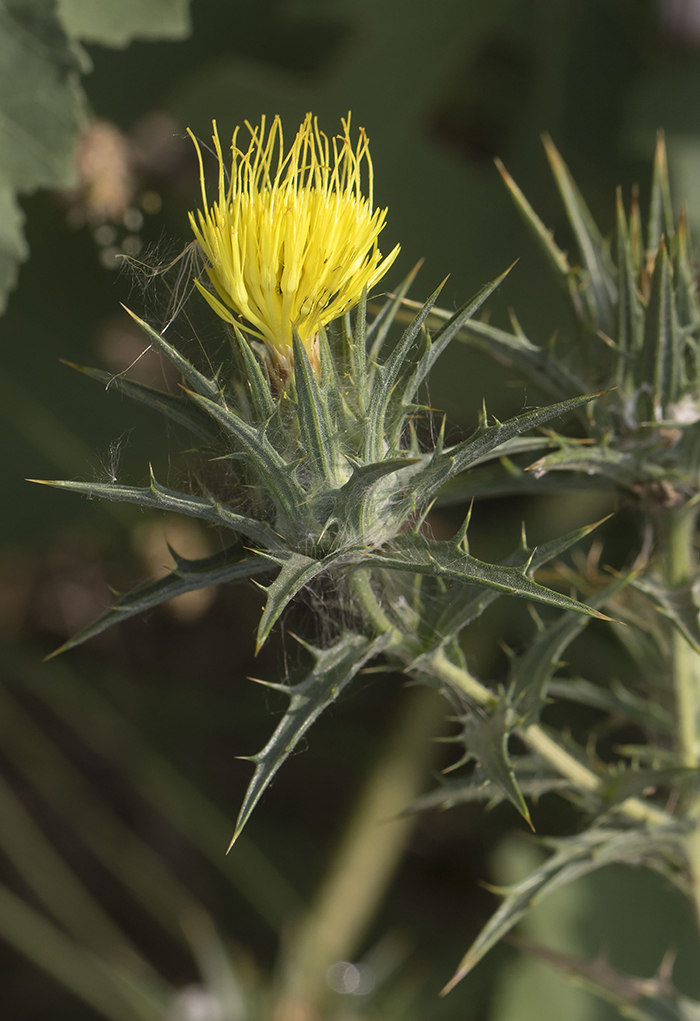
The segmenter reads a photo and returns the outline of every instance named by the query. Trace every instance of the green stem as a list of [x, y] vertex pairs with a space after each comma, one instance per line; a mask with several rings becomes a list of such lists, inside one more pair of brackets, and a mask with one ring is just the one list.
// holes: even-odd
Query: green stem
[[[700, 657], [681, 634], [674, 630], [672, 638], [673, 672], [677, 709], [677, 745], [682, 764], [695, 769], [700, 762], [700, 729], [698, 725], [700, 717]], [[695, 559], [694, 542], [696, 515], [696, 508], [692, 507], [670, 512], [666, 521], [666, 538], [667, 575], [670, 588], [678, 588], [689, 583], [695, 575]]]
[[386, 634], [392, 632], [397, 642], [402, 642], [403, 637], [400, 632], [386, 615], [371, 585], [371, 571], [367, 567], [356, 571], [353, 575], [353, 586], [363, 608], [378, 634]]
[[414, 831], [416, 815], [401, 815], [423, 788], [435, 755], [434, 737], [440, 730], [445, 714], [444, 698], [432, 688], [413, 688], [407, 690], [393, 731], [382, 754], [369, 775], [312, 905], [291, 934], [288, 944], [277, 1005], [273, 1015], [275, 1021], [297, 1021], [320, 1017], [331, 996], [326, 979], [328, 969], [334, 962], [354, 960]]
[[[581, 790], [588, 792], [602, 791], [604, 781], [580, 762], [560, 745], [537, 723], [523, 728], [517, 731], [529, 747]], [[479, 705], [488, 708], [496, 701], [492, 692], [473, 678], [469, 673], [449, 661], [441, 648], [431, 657], [430, 666], [435, 675], [460, 689]], [[625, 814], [638, 820], [658, 825], [669, 822], [669, 816], [652, 805], [635, 798], [629, 798], [619, 806]]]
[[[695, 770], [700, 766], [700, 657], [680, 632], [673, 630], [672, 639], [673, 678], [677, 711], [677, 748], [682, 765]], [[691, 505], [669, 512], [663, 521], [665, 533], [666, 572], [670, 588], [677, 588], [691, 583], [697, 572], [697, 564], [694, 544], [697, 508]], [[696, 920], [700, 926], [700, 796], [694, 795], [689, 800], [686, 815], [693, 828], [686, 845], [689, 863]]]
[[[590, 792], [601, 791], [605, 782], [560, 745], [537, 723], [520, 729], [519, 733], [528, 746], [582, 791]], [[463, 692], [475, 703], [485, 708], [491, 708], [498, 702], [493, 693], [465, 670], [451, 662], [442, 648], [437, 648], [425, 665], [435, 676]], [[406, 640], [385, 614], [371, 586], [369, 570], [359, 570], [354, 576], [355, 589], [369, 618], [380, 633], [394, 632], [396, 639], [395, 647], [391, 650], [409, 663], [414, 657], [406, 646]], [[670, 816], [655, 807], [637, 798], [629, 798], [619, 806], [625, 814], [638, 820], [657, 825], [667, 823]]]

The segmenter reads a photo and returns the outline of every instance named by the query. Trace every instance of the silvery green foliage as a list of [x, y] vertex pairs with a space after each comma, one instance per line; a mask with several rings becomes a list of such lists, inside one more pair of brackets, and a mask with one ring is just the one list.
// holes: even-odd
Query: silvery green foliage
[[[558, 151], [549, 139], [545, 140], [546, 153], [580, 254], [580, 265], [570, 261], [503, 166], [500, 171], [519, 211], [545, 257], [569, 309], [571, 325], [546, 349], [531, 342], [514, 319], [512, 333], [479, 321], [468, 323], [459, 338], [523, 372], [549, 398], [558, 400], [595, 389], [611, 389], [579, 416], [585, 434], [575, 439], [552, 435], [553, 447], [524, 472], [514, 469], [507, 483], [502, 472], [478, 473], [448, 487], [444, 500], [516, 490], [531, 491], [539, 478], [549, 488], [580, 486], [582, 481], [569, 475], [558, 479], [549, 473], [586, 473], [597, 487], [622, 489], [650, 505], [679, 505], [696, 493], [698, 484], [700, 424], [700, 308], [687, 219], [682, 211], [678, 224], [674, 222], [663, 139], [657, 145], [649, 213], [643, 229], [638, 197], [635, 191], [627, 214], [620, 190], [617, 195], [615, 237], [603, 238]], [[449, 313], [436, 310], [433, 315], [445, 319]]]
[[[183, 376], [183, 396], [165, 394], [122, 380], [116, 383], [123, 392], [185, 426], [214, 456], [231, 461], [255, 511], [242, 515], [227, 500], [199, 484], [197, 492], [176, 492], [152, 478], [145, 488], [97, 482], [54, 482], [57, 486], [89, 495], [182, 513], [203, 520], [230, 536], [222, 553], [191, 562], [174, 553], [175, 566], [169, 576], [120, 597], [108, 612], [62, 647], [68, 649], [117, 622], [189, 590], [249, 578], [261, 578], [266, 596], [256, 639], [260, 649], [287, 606], [310, 583], [325, 577], [336, 587], [349, 625], [328, 649], [307, 648], [316, 662], [307, 677], [292, 687], [282, 686], [290, 699], [289, 708], [264, 750], [252, 758], [257, 767], [238, 820], [237, 834], [277, 770], [315, 720], [367, 663], [380, 655], [425, 683], [435, 683], [431, 656], [442, 649], [460, 665], [459, 633], [504, 592], [568, 611], [576, 618], [601, 615], [595, 607], [533, 581], [534, 571], [590, 531], [585, 528], [534, 551], [524, 543], [501, 564], [487, 564], [469, 555], [465, 525], [452, 541], [439, 541], [424, 535], [423, 516], [444, 484], [473, 466], [514, 451], [541, 448], [541, 438], [521, 438], [521, 434], [585, 405], [592, 397], [579, 395], [503, 422], [489, 421], [485, 411], [472, 437], [447, 446], [443, 430], [428, 450], [418, 440], [413, 422], [428, 411], [420, 404], [420, 392], [435, 361], [501, 281], [495, 280], [431, 334], [425, 326], [439, 293], [433, 294], [391, 346], [388, 339], [414, 273], [371, 321], [367, 323], [365, 302], [330, 335], [320, 332], [320, 373], [313, 373], [304, 345], [294, 342], [295, 376], [284, 386], [272, 382], [264, 356], [236, 329], [231, 338], [233, 387], [224, 368], [216, 379], [201, 372], [146, 322], [138, 321], [151, 341]], [[509, 764], [506, 735], [529, 711], [517, 699], [489, 717], [471, 719], [467, 749], [524, 815], [528, 811]], [[421, 597], [421, 583], [430, 591], [429, 612]], [[103, 381], [100, 370], [85, 369], [88, 375]]]
[[[466, 323], [458, 339], [483, 350], [525, 375], [549, 398], [560, 401], [580, 391], [606, 390], [577, 413], [577, 436], [548, 433], [551, 448], [533, 462], [521, 451], [448, 482], [437, 499], [445, 504], [479, 496], [595, 488], [609, 491], [636, 508], [638, 558], [627, 576], [578, 579], [592, 594], [592, 606], [605, 606], [618, 622], [612, 624], [638, 678], [634, 692], [614, 681], [608, 689], [579, 676], [557, 676], [567, 648], [589, 621], [569, 612], [538, 626], [529, 648], [511, 659], [509, 679], [489, 720], [492, 728], [499, 713], [507, 732], [507, 706], [516, 707], [522, 721], [534, 721], [545, 702], [564, 699], [604, 711], [610, 724], [634, 724], [647, 734], [647, 743], [619, 748], [619, 760], [606, 765], [571, 742], [568, 749], [597, 774], [600, 783], [586, 793], [532, 754], [511, 758], [512, 777], [523, 795], [534, 798], [553, 790], [579, 802], [592, 820], [591, 828], [557, 845], [548, 861], [516, 887], [502, 891], [502, 904], [468, 950], [448, 988], [464, 976], [539, 898], [555, 887], [614, 860], [654, 868], [676, 883], [697, 907], [697, 793], [697, 758], [687, 744], [698, 728], [696, 683], [700, 633], [698, 613], [700, 574], [693, 550], [700, 479], [700, 304], [686, 216], [674, 221], [663, 138], [658, 139], [647, 223], [643, 229], [636, 190], [628, 214], [618, 191], [614, 240], [603, 238], [559, 153], [548, 138], [544, 146], [580, 256], [579, 265], [570, 260], [501, 165], [503, 179], [564, 294], [571, 324], [546, 349], [531, 342], [514, 318], [511, 332], [480, 321]], [[604, 962], [579, 962], [545, 949], [529, 949], [558, 968], [578, 976], [628, 1018], [698, 1018], [700, 1006], [674, 989], [668, 974], [661, 982], [616, 975]], [[466, 779], [449, 781], [411, 807], [449, 806], [479, 798], [495, 804], [509, 795], [479, 758], [480, 769]], [[631, 818], [629, 798], [657, 793], [659, 808], [671, 794], [671, 807], [657, 824]], [[446, 320], [448, 313], [433, 310], [434, 322]]]
[[[493, 281], [454, 315], [438, 309], [436, 291], [401, 332], [413, 273], [368, 322], [366, 301], [319, 336], [319, 373], [314, 372], [303, 344], [294, 341], [294, 377], [284, 383], [270, 375], [264, 354], [236, 328], [231, 337], [232, 361], [215, 375], [203, 373], [148, 324], [137, 319], [153, 345], [173, 363], [184, 381], [178, 397], [117, 379], [115, 387], [188, 429], [209, 457], [230, 462], [246, 495], [246, 514], [230, 499], [200, 483], [187, 493], [168, 488], [152, 477], [147, 487], [87, 482], [53, 482], [64, 489], [197, 517], [227, 535], [222, 553], [194, 562], [178, 556], [170, 576], [122, 596], [106, 614], [63, 646], [67, 650], [111, 625], [186, 591], [216, 583], [258, 579], [266, 594], [256, 639], [260, 649], [290, 603], [309, 585], [323, 578], [344, 612], [335, 638], [322, 648], [303, 643], [314, 664], [295, 685], [270, 684], [290, 698], [287, 710], [262, 751], [251, 757], [255, 770], [235, 828], [238, 835], [281, 765], [324, 710], [371, 664], [403, 670], [413, 681], [442, 687], [457, 706], [457, 764], [475, 763], [468, 777], [444, 783], [412, 808], [507, 800], [529, 821], [528, 801], [550, 792], [575, 800], [591, 820], [591, 828], [557, 845], [549, 862], [511, 891], [465, 955], [450, 986], [470, 970], [541, 895], [611, 861], [641, 863], [662, 871], [684, 889], [688, 888], [686, 790], [691, 771], [674, 746], [675, 717], [669, 709], [671, 637], [674, 627], [694, 650], [700, 647], [693, 578], [675, 586], [648, 561], [662, 516], [691, 501], [697, 490], [695, 409], [700, 313], [685, 224], [673, 227], [662, 146], [657, 155], [646, 248], [636, 199], [628, 218], [619, 202], [615, 251], [603, 240], [559, 155], [548, 142], [548, 154], [582, 254], [582, 266], [571, 265], [512, 181], [506, 180], [566, 293], [575, 329], [567, 348], [540, 349], [515, 325], [510, 333], [473, 318], [501, 280]], [[582, 601], [534, 581], [535, 572], [560, 556], [594, 527], [584, 528], [532, 550], [524, 539], [500, 564], [487, 564], [469, 555], [467, 517], [453, 540], [431, 539], [424, 522], [432, 502], [457, 502], [472, 497], [583, 487], [617, 489], [638, 503], [643, 521], [636, 564], [621, 575], [560, 573], [566, 589], [573, 579], [586, 598]], [[477, 345], [524, 372], [553, 403], [501, 423], [483, 415], [472, 437], [447, 445], [444, 426], [429, 445], [419, 438], [416, 422], [428, 415], [420, 393], [436, 360], [454, 338]], [[511, 658], [508, 677], [499, 687], [484, 685], [469, 675], [460, 643], [462, 632], [504, 593], [561, 611], [536, 622], [531, 645]], [[567, 737], [559, 741], [539, 723], [542, 710], [553, 698], [596, 707], [615, 720], [644, 727], [650, 743], [623, 750], [619, 760], [607, 765]], [[594, 684], [584, 677], [560, 676], [562, 658], [590, 621], [604, 613], [639, 672], [640, 690]], [[678, 813], [665, 813], [657, 792], [671, 788], [680, 794]], [[568, 433], [531, 432], [567, 414]], [[529, 748], [517, 754], [510, 735], [517, 735]], [[100, 370], [81, 370], [102, 381]]]

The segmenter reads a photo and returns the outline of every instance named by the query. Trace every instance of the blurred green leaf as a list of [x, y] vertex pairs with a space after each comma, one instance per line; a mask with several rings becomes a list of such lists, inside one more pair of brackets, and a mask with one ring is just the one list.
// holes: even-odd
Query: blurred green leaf
[[117, 965], [108, 963], [73, 940], [56, 926], [4, 885], [0, 885], [0, 935], [16, 949], [46, 971], [109, 1021], [162, 1021], [168, 1006], [168, 999], [162, 995], [153, 996], [150, 990], [142, 989], [136, 976], [127, 980]]
[[78, 76], [90, 69], [90, 62], [85, 53], [64, 30], [52, 0], [5, 0], [0, 6], [0, 123], [3, 142], [0, 155], [0, 312], [4, 311], [8, 291], [15, 285], [18, 261], [27, 257], [28, 251], [22, 232], [23, 217], [16, 200], [16, 194], [30, 192], [40, 187], [58, 187], [72, 184], [74, 177], [73, 154], [78, 133], [86, 120], [84, 100]]
[[574, 679], [557, 679], [549, 681], [547, 688], [547, 695], [565, 699], [606, 711], [614, 717], [631, 721], [646, 727], [659, 728], [671, 732], [674, 724], [673, 714], [650, 698], [637, 695], [627, 689], [621, 684], [613, 680], [609, 689], [580, 678]]
[[[231, 820], [168, 761], [111, 702], [64, 664], [40, 665], [6, 653], [3, 658], [4, 675], [21, 690], [26, 689], [70, 727], [97, 754], [109, 761], [127, 776], [137, 793], [195, 846], [235, 889], [252, 904], [275, 931], [301, 907], [296, 893], [268, 859], [242, 835], [233, 856], [223, 854], [230, 835]], [[3, 704], [3, 741], [20, 767], [50, 800], [69, 815], [71, 823], [92, 850], [162, 924], [172, 929], [179, 916], [197, 909], [196, 901], [171, 873], [160, 866], [158, 857], [125, 825], [92, 796], [83, 777], [26, 714], [10, 713], [4, 700]]]
[[126, 47], [133, 39], [183, 39], [190, 33], [189, 0], [118, 0], [118, 4], [110, 0], [58, 0], [58, 9], [64, 24], [71, 34], [87, 42], [118, 48]]
[[688, 585], [672, 588], [660, 578], [648, 574], [643, 577], [637, 578], [634, 583], [635, 587], [649, 596], [656, 606], [675, 626], [695, 650], [700, 653], [700, 615], [699, 598], [696, 585]]
[[460, 963], [456, 973], [443, 992], [449, 992], [504, 935], [546, 894], [586, 874], [613, 862], [632, 861], [638, 864], [670, 850], [676, 856], [682, 851], [686, 832], [682, 823], [656, 827], [648, 831], [638, 830], [591, 829], [577, 836], [553, 842], [558, 849], [546, 862], [520, 883], [505, 890], [503, 902], [484, 927]]
[[181, 38], [189, 34], [188, 0], [121, 0], [117, 5], [110, 0], [26, 0], [4, 0], [0, 5], [0, 124], [3, 142], [0, 154], [0, 313], [5, 309], [8, 292], [15, 286], [19, 262], [27, 258], [28, 248], [22, 231], [23, 217], [17, 201], [18, 194], [32, 192], [39, 188], [58, 188], [72, 185], [75, 180], [74, 153], [79, 133], [87, 121], [86, 101], [79, 77], [92, 69], [91, 60], [76, 39], [123, 47], [135, 36], [142, 38]]
[[[491, 807], [505, 800], [507, 795], [500, 787], [486, 779], [478, 768], [469, 777], [458, 779], [449, 779], [441, 782], [440, 786], [420, 796], [405, 809], [406, 814], [435, 808], [446, 809], [462, 804], [484, 801]], [[572, 782], [564, 778], [559, 774], [549, 770], [539, 758], [532, 756], [521, 756], [513, 759], [512, 764], [518, 787], [522, 794], [535, 800], [547, 793], [572, 789]]]
[[525, 953], [536, 957], [575, 979], [582, 985], [614, 1005], [622, 1016], [633, 1021], [700, 1021], [700, 1003], [685, 996], [673, 987], [670, 973], [673, 963], [673, 952], [664, 960], [656, 976], [644, 978], [623, 974], [613, 969], [603, 954], [592, 962], [541, 946], [511, 936], [508, 941]]

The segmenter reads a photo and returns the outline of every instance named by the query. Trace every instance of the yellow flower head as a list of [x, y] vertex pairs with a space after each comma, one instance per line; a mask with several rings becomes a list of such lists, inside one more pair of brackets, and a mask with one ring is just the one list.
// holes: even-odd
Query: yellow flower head
[[[313, 363], [317, 366], [315, 339], [319, 328], [349, 309], [384, 275], [399, 253], [399, 245], [383, 260], [376, 240], [385, 223], [386, 210], [373, 210], [373, 173], [367, 136], [362, 128], [354, 150], [350, 137], [350, 117], [342, 121], [343, 134], [329, 141], [309, 112], [304, 120], [289, 151], [285, 156], [281, 121], [277, 115], [267, 136], [264, 116], [256, 129], [245, 123], [252, 137], [246, 153], [236, 147], [238, 127], [233, 135], [231, 172], [227, 176], [215, 121], [213, 139], [219, 162], [218, 199], [209, 206], [200, 149], [193, 137], [199, 156], [203, 209], [189, 215], [192, 229], [209, 262], [207, 272], [216, 294], [195, 282], [219, 317], [231, 323], [246, 320], [248, 332], [264, 340], [283, 373], [291, 368], [293, 330], [297, 330]], [[362, 193], [363, 162], [366, 166], [368, 196]]]

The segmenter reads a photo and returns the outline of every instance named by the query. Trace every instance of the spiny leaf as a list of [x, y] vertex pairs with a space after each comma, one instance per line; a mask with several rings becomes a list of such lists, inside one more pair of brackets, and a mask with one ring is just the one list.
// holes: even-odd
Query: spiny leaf
[[263, 370], [248, 341], [238, 326], [234, 323], [234, 334], [239, 347], [244, 369], [244, 376], [252, 401], [258, 422], [263, 423], [272, 417], [276, 408], [269, 379]]
[[328, 413], [328, 404], [323, 395], [318, 380], [313, 371], [305, 348], [297, 332], [294, 330], [293, 343], [294, 367], [294, 378], [300, 429], [304, 450], [317, 475], [331, 485], [336, 481], [334, 432]]
[[666, 406], [677, 399], [682, 352], [682, 340], [677, 320], [671, 273], [671, 267], [666, 245], [662, 238], [658, 251], [651, 284], [651, 294], [647, 311], [644, 336], [644, 347], [637, 362], [636, 385], [640, 392], [638, 403], [642, 419], [661, 421], [664, 417]]
[[575, 445], [568, 443], [559, 450], [547, 455], [530, 465], [527, 470], [537, 479], [541, 478], [550, 471], [562, 471], [583, 472], [589, 476], [599, 475], [620, 486], [631, 488], [641, 483], [657, 482], [668, 477], [668, 471], [648, 460], [643, 460], [605, 445]]
[[674, 956], [673, 951], [663, 960], [656, 977], [642, 978], [620, 973], [612, 968], [604, 956], [589, 961], [540, 946], [511, 935], [507, 940], [517, 948], [549, 964], [566, 975], [575, 977], [578, 983], [614, 1005], [622, 1016], [633, 1021], [700, 1021], [700, 1002], [689, 999], [674, 988], [671, 981], [671, 974]]
[[[322, 386], [323, 399], [327, 406], [327, 415], [330, 422], [334, 424], [336, 437], [343, 428], [350, 428], [347, 422], [352, 421], [354, 412], [350, 412], [343, 399], [342, 388], [338, 371], [338, 365], [329, 341], [328, 333], [324, 327], [320, 324], [318, 334], [319, 380]], [[356, 380], [352, 377], [353, 388], [357, 385]]]
[[[475, 585], [453, 585], [444, 595], [442, 599], [434, 598], [430, 624], [434, 642], [441, 646], [457, 637], [464, 627], [480, 616], [490, 604], [502, 595], [500, 590], [479, 588]], [[524, 566], [529, 564], [529, 572], [533, 573], [550, 560], [560, 555], [596, 528], [601, 522], [578, 529], [534, 549], [521, 545], [502, 562], [503, 566], [522, 570]], [[412, 666], [419, 667], [421, 662], [420, 658]], [[429, 667], [429, 652], [425, 656]]]
[[621, 355], [618, 366], [618, 381], [622, 382], [626, 374], [627, 364], [626, 355], [637, 353], [642, 346], [643, 338], [643, 313], [637, 291], [637, 273], [635, 272], [632, 252], [620, 188], [617, 189], [616, 204], [617, 256], [618, 282], [617, 325], [615, 340]]
[[314, 668], [304, 680], [289, 689], [290, 704], [281, 722], [262, 751], [252, 757], [256, 767], [239, 814], [231, 847], [238, 837], [264, 792], [281, 766], [310, 727], [326, 708], [331, 705], [367, 662], [381, 651], [388, 642], [386, 635], [372, 640], [358, 634], [345, 634], [335, 645], [325, 650], [312, 649], [316, 662]]
[[543, 141], [547, 157], [564, 204], [571, 227], [576, 237], [582, 259], [588, 273], [595, 308], [597, 312], [596, 325], [609, 335], [612, 331], [613, 315], [613, 305], [617, 298], [617, 293], [612, 266], [601, 235], [570, 172], [550, 138], [545, 134]]
[[498, 361], [523, 373], [543, 392], [557, 399], [568, 395], [579, 394], [586, 389], [585, 384], [548, 350], [544, 350], [529, 341], [522, 335], [508, 332], [483, 322], [472, 320], [466, 323], [457, 339], [477, 348]]
[[[698, 288], [691, 253], [692, 249], [686, 208], [682, 207], [680, 215], [677, 236], [677, 271], [674, 275], [674, 282], [676, 286], [676, 305], [679, 322], [682, 327], [691, 327], [696, 331], [700, 323], [700, 302], [698, 296]], [[696, 378], [698, 373], [696, 365]]]
[[363, 339], [365, 344], [371, 344], [370, 350], [362, 352], [370, 366], [377, 362], [380, 351], [404, 299], [416, 277], [422, 265], [421, 259], [405, 278], [395, 293], [389, 296], [383, 307], [365, 330]]
[[541, 436], [516, 436], [491, 449], [480, 458], [472, 463], [471, 467], [475, 467], [493, 459], [504, 457], [511, 457], [517, 454], [550, 447], [557, 441], [551, 435]]
[[262, 432], [242, 420], [239, 416], [226, 407], [196, 394], [192, 393], [192, 397], [223, 429], [242, 449], [276, 507], [291, 520], [298, 517], [306, 503], [306, 494], [296, 479], [293, 472]]
[[527, 878], [506, 891], [501, 905], [482, 930], [460, 963], [456, 973], [443, 991], [443, 995], [450, 991], [507, 932], [533, 907], [547, 894], [589, 873], [614, 862], [631, 860], [637, 863], [670, 851], [674, 855], [682, 852], [686, 832], [681, 822], [655, 827], [651, 830], [621, 830], [600, 828], [589, 830], [575, 837], [556, 841], [557, 851]]
[[448, 542], [404, 535], [399, 536], [390, 550], [367, 550], [366, 561], [385, 568], [427, 575], [493, 588], [503, 593], [531, 599], [564, 609], [571, 609], [590, 616], [609, 619], [592, 607], [537, 584], [528, 577], [523, 568], [509, 567], [484, 563], [467, 554]]
[[[369, 399], [368, 374], [370, 363], [366, 347], [367, 343], [367, 292], [365, 288], [355, 312], [355, 323], [353, 328], [350, 313], [346, 313], [343, 322], [343, 331], [342, 336], [344, 341], [341, 372], [354, 382], [350, 390], [357, 403], [357, 410], [361, 419], [365, 416]], [[383, 310], [379, 312], [371, 324], [378, 328], [378, 320], [388, 313], [390, 303], [386, 302]]]
[[150, 584], [145, 585], [120, 596], [116, 603], [95, 621], [72, 637], [55, 651], [48, 659], [79, 645], [110, 627], [127, 619], [185, 593], [218, 584], [235, 581], [268, 571], [272, 566], [260, 557], [242, 557], [240, 547], [233, 547], [209, 557], [198, 560], [186, 560], [178, 556], [176, 568], [168, 575]]
[[558, 679], [550, 680], [547, 686], [547, 697], [562, 698], [585, 705], [589, 705], [610, 713], [613, 717], [639, 724], [647, 728], [662, 729], [669, 733], [673, 731], [674, 723], [673, 715], [666, 709], [647, 697], [641, 697], [628, 690], [619, 682], [612, 681], [610, 688], [604, 688], [581, 678], [574, 679]]
[[682, 776], [698, 776], [698, 770], [687, 766], [675, 766], [667, 768], [620, 768], [610, 771], [596, 791], [596, 796], [600, 798], [606, 806], [611, 807], [621, 804], [629, 798], [637, 796], [652, 788], [665, 787], [675, 783]]
[[272, 562], [280, 566], [280, 570], [273, 582], [266, 589], [266, 603], [259, 625], [257, 634], [256, 655], [262, 647], [279, 617], [291, 600], [312, 580], [327, 571], [331, 567], [347, 563], [349, 558], [346, 550], [337, 550], [318, 560], [293, 552], [275, 555], [271, 554], [259, 554], [265, 563]]
[[236, 513], [214, 499], [205, 499], [162, 487], [152, 475], [150, 487], [136, 487], [109, 483], [38, 480], [27, 480], [34, 482], [118, 502], [125, 502], [158, 509], [172, 511], [208, 521], [213, 524], [223, 526], [273, 548], [282, 546], [280, 537], [265, 523]]
[[663, 237], [670, 243], [674, 237], [674, 223], [664, 133], [660, 131], [657, 137], [653, 171], [651, 200], [647, 239], [647, 253], [649, 261], [655, 259]]
[[215, 381], [205, 376], [198, 370], [175, 348], [159, 333], [125, 306], [122, 306], [129, 315], [144, 331], [150, 338], [155, 345], [175, 367], [197, 393], [217, 403], [220, 399], [220, 390]]
[[453, 475], [484, 459], [489, 453], [510, 439], [579, 407], [603, 395], [605, 391], [566, 400], [549, 406], [524, 413], [502, 423], [498, 422], [491, 426], [480, 426], [472, 436], [458, 444], [448, 448], [435, 460], [438, 466], [450, 462], [448, 474]]
[[[461, 804], [485, 801], [492, 807], [506, 800], [506, 794], [495, 784], [486, 779], [478, 768], [467, 778], [442, 780], [440, 786], [419, 797], [404, 810], [403, 815], [436, 808], [448, 809]], [[547, 770], [540, 759], [533, 756], [521, 756], [513, 760], [512, 764], [518, 787], [523, 795], [535, 800], [547, 793], [572, 789], [572, 782], [557, 773]]]
[[368, 417], [365, 427], [365, 443], [364, 460], [369, 461], [377, 461], [384, 455], [385, 422], [393, 393], [409, 352], [418, 337], [445, 282], [442, 283], [424, 304], [407, 328], [384, 364], [377, 368], [372, 383], [371, 397]]
[[692, 585], [670, 588], [661, 579], [648, 575], [635, 579], [635, 587], [651, 598], [657, 607], [673, 624], [695, 650], [700, 654], [700, 610], [698, 597]]
[[507, 701], [501, 697], [495, 710], [489, 713], [470, 712], [463, 721], [462, 738], [465, 749], [465, 760], [473, 758], [477, 760], [487, 781], [496, 786], [532, 827], [529, 811], [517, 781], [508, 751], [508, 739], [515, 721]]
[[512, 265], [499, 276], [485, 286], [468, 302], [452, 315], [433, 337], [428, 339], [427, 349], [419, 361], [413, 374], [407, 384], [403, 394], [403, 403], [407, 404], [413, 400], [419, 388], [428, 377], [436, 361], [454, 338], [507, 276], [511, 271]]
[[495, 164], [519, 211], [528, 227], [537, 241], [555, 272], [556, 279], [562, 285], [568, 295], [568, 281], [571, 268], [566, 255], [554, 242], [552, 234], [537, 215], [525, 196], [499, 159], [495, 159]]
[[160, 412], [172, 420], [186, 428], [204, 442], [212, 443], [215, 437], [205, 416], [186, 397], [170, 394], [100, 369], [80, 365], [62, 359], [63, 364], [78, 371], [87, 376], [104, 384], [106, 389], [116, 391]]
[[580, 474], [559, 472], [547, 473], [541, 477], [516, 465], [506, 457], [500, 463], [483, 465], [469, 470], [467, 474], [450, 480], [440, 490], [435, 502], [438, 508], [458, 504], [463, 504], [475, 498], [486, 498], [513, 495], [540, 494], [565, 490], [602, 490], [611, 493], [613, 489], [612, 482], [601, 476], [587, 476], [584, 481]]
[[[521, 720], [526, 720], [528, 725], [536, 723], [546, 699], [549, 683], [559, 666], [561, 657], [566, 649], [588, 624], [590, 619], [579, 613], [571, 612], [564, 614], [537, 634], [525, 653], [511, 660], [508, 684], [509, 698]], [[594, 609], [604, 606], [607, 601], [631, 581], [631, 575], [622, 575], [587, 603]]]
[[333, 515], [341, 523], [343, 530], [349, 534], [354, 534], [358, 537], [366, 534], [365, 510], [374, 492], [383, 479], [392, 474], [421, 462], [419, 458], [402, 457], [388, 459], [374, 463], [353, 466], [353, 472], [350, 478], [336, 493], [333, 505]]
[[644, 267], [643, 248], [642, 227], [638, 185], [634, 184], [632, 188], [629, 219], [629, 234], [630, 248], [635, 275], [639, 278]]

